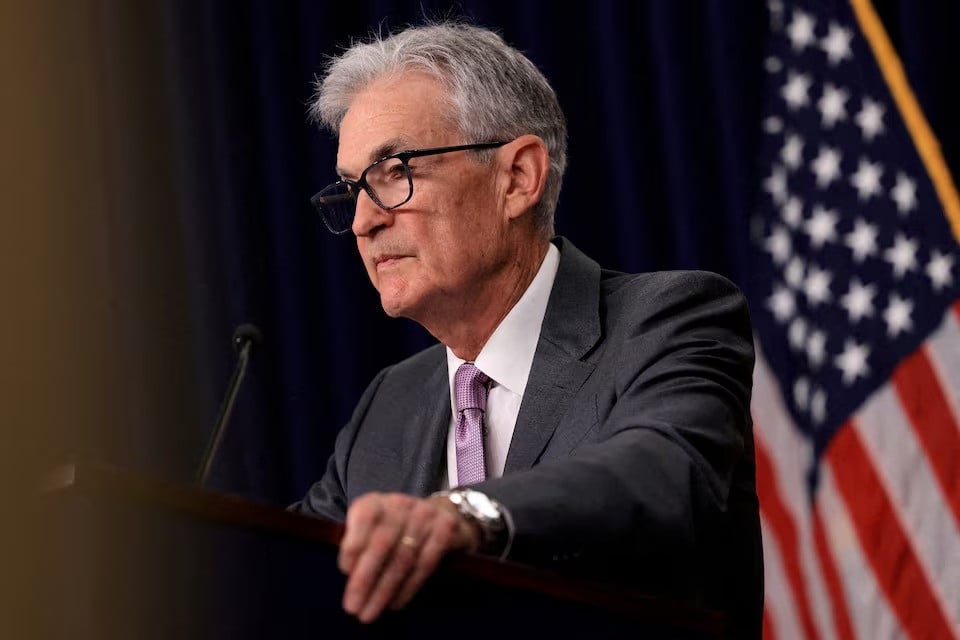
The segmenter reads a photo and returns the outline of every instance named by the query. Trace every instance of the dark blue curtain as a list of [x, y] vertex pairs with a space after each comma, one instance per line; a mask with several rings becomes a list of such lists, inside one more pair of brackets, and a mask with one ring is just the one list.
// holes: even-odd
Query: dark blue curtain
[[[282, 2], [254, 1], [168, 2], [163, 18], [164, 78], [174, 132], [179, 218], [190, 282], [190, 352], [211, 427], [233, 363], [229, 337], [237, 324], [254, 321], [266, 337], [254, 359], [213, 474], [215, 487], [282, 504], [299, 497], [323, 472], [337, 432], [375, 371], [432, 343], [432, 338], [411, 321], [386, 319], [350, 239], [328, 234], [307, 199], [334, 178], [336, 140], [306, 123], [305, 107], [326, 57], [372, 29], [390, 30], [429, 17], [459, 16], [496, 29], [531, 58], [552, 81], [570, 123], [570, 162], [557, 217], [557, 230], [607, 267], [630, 271], [681, 268], [712, 269], [749, 288], [748, 221], [762, 181], [757, 165], [767, 11], [764, 2], [719, 0], [582, 3], [565, 9], [547, 1], [512, 2]], [[950, 90], [951, 37], [960, 11], [955, 5], [901, 1], [877, 5], [952, 168], [960, 167], [960, 130], [953, 117], [960, 104]], [[190, 469], [209, 432], [199, 425], [181, 425], [192, 433], [180, 440], [197, 444], [175, 468]]]

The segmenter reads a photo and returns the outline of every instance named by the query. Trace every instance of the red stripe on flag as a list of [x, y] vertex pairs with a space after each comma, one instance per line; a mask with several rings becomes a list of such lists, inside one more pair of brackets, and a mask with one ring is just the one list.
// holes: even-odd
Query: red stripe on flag
[[834, 437], [825, 456], [836, 479], [837, 487], [854, 524], [861, 546], [879, 584], [886, 594], [903, 627], [912, 638], [951, 638], [953, 632], [926, 579], [879, 477], [867, 456], [863, 444], [850, 421], [842, 425]]
[[925, 350], [921, 348], [902, 362], [895, 370], [892, 379], [901, 404], [934, 472], [935, 476], [945, 495], [956, 522], [960, 525], [960, 432], [951, 408]]
[[832, 607], [836, 636], [841, 640], [854, 640], [854, 633], [850, 620], [845, 596], [834, 558], [826, 539], [824, 529], [818, 507], [814, 505], [812, 515], [813, 534], [820, 567], [829, 594]]
[[785, 573], [796, 604], [807, 639], [818, 639], [819, 635], [814, 622], [805, 588], [805, 583], [800, 562], [799, 540], [795, 523], [792, 516], [781, 498], [776, 475], [768, 453], [762, 441], [758, 438], [754, 440], [757, 474], [757, 491], [763, 513], [778, 539]]
[[776, 640], [776, 635], [771, 617], [771, 614], [768, 607], [764, 607], [762, 619], [762, 636], [763, 640]]

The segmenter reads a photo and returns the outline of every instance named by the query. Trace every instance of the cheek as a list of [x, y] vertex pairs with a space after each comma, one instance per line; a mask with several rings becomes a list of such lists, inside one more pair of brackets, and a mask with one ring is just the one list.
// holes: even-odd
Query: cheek
[[496, 213], [492, 207], [493, 195], [485, 182], [475, 177], [466, 183], [473, 187], [456, 189], [457, 183], [453, 183], [444, 190], [446, 197], [426, 198], [418, 206], [418, 218], [410, 220], [416, 224], [416, 228], [411, 230], [418, 239], [419, 266], [422, 270], [418, 277], [436, 281], [455, 281], [462, 277], [483, 260], [488, 251], [501, 235], [502, 227], [494, 218]]
[[379, 289], [378, 275], [371, 259], [369, 259], [367, 250], [364, 242], [362, 238], [357, 238], [357, 247], [359, 255], [370, 280], [375, 288]]
[[478, 276], [487, 266], [492, 243], [490, 226], [473, 219], [457, 221], [445, 230], [442, 236], [430, 250], [433, 258], [430, 271], [432, 276], [445, 285], [445, 288], [455, 289]]

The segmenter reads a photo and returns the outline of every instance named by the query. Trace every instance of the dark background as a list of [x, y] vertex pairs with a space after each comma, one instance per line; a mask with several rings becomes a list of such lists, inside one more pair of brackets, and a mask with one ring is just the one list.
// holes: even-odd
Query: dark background
[[[43, 455], [103, 460], [180, 481], [190, 481], [213, 425], [235, 358], [229, 341], [236, 325], [250, 321], [260, 326], [266, 338], [251, 366], [213, 475], [214, 487], [282, 505], [299, 497], [322, 473], [335, 436], [375, 371], [433, 342], [411, 321], [387, 319], [360, 263], [351, 236], [330, 236], [308, 203], [309, 196], [334, 179], [336, 140], [306, 123], [306, 105], [326, 57], [373, 28], [387, 31], [426, 17], [456, 16], [497, 29], [536, 63], [553, 84], [570, 123], [569, 165], [557, 215], [557, 231], [606, 266], [627, 271], [700, 267], [721, 273], [750, 290], [748, 223], [763, 177], [758, 162], [768, 11], [762, 2], [719, 0], [579, 3], [562, 9], [553, 2], [321, 2], [227, 1], [132, 3], [88, 0], [43, 16], [77, 41], [51, 41], [57, 52], [43, 69], [63, 85], [50, 108], [91, 145], [62, 175], [85, 170], [95, 174], [82, 185], [99, 195], [84, 201], [88, 217], [72, 237], [89, 245], [71, 311], [79, 316], [96, 307], [98, 320], [68, 320], [72, 344], [93, 341], [91, 352], [65, 363], [51, 356], [73, 382], [96, 370], [98, 410], [61, 414], [62, 438]], [[876, 4], [954, 173], [960, 164], [960, 102], [951, 90], [956, 57], [952, 39], [960, 14], [957, 4], [885, 0]], [[81, 56], [82, 74], [69, 74]]]

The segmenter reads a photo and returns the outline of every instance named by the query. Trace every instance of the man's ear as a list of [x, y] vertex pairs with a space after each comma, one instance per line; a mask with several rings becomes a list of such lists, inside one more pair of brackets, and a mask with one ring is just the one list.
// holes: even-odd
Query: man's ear
[[540, 137], [526, 133], [501, 148], [501, 157], [507, 170], [506, 177], [506, 188], [503, 194], [504, 212], [508, 219], [518, 218], [531, 209], [542, 197], [550, 167], [550, 159], [546, 145]]

